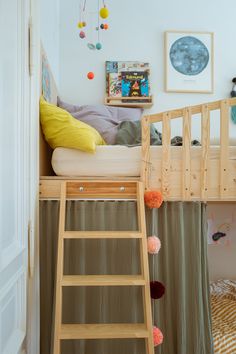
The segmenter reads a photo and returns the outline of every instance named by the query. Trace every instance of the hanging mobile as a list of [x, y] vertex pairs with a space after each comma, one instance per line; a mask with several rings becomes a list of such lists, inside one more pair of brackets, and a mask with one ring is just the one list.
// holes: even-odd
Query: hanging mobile
[[[103, 0], [103, 6], [104, 7], [100, 8], [100, 0], [98, 0], [97, 7], [97, 25], [95, 29], [97, 33], [97, 42], [95, 43], [90, 42], [90, 40], [87, 44], [87, 47], [91, 50], [100, 50], [102, 49], [102, 45], [100, 39], [100, 30], [107, 30], [109, 27], [107, 23], [104, 23], [100, 24], [100, 17], [105, 20], [109, 15], [109, 11], [105, 3], [105, 0]], [[85, 28], [87, 24], [85, 20], [86, 14], [86, 10], [87, 0], [81, 0], [80, 5], [80, 17], [77, 26], [80, 29], [79, 36], [82, 40], [83, 39], [87, 37], [86, 35]]]
[[[80, 28], [81, 29], [85, 27], [86, 27], [85, 15], [86, 5], [86, 0], [84, 0], [84, 6], [81, 1], [80, 6], [80, 19], [77, 25], [79, 29]], [[86, 36], [85, 32], [82, 30], [81, 30], [79, 34], [79, 37], [82, 39], [84, 39]]]
[[103, 0], [103, 8], [100, 9], [100, 17], [104, 19], [106, 19], [109, 15], [109, 10], [107, 8], [105, 4], [105, 1]]
[[98, 17], [97, 21], [98, 21], [96, 29], [97, 29], [97, 34], [98, 38], [97, 36], [98, 39], [96, 44], [96, 48], [97, 50], [101, 50], [102, 48], [102, 44], [100, 42], [100, 26], [99, 11], [99, 0], [98, 1]]

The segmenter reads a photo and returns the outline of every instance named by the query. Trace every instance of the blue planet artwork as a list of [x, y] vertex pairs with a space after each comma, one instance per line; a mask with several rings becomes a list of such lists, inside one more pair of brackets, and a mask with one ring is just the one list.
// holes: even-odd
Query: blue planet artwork
[[180, 38], [173, 43], [170, 49], [169, 55], [171, 63], [174, 69], [183, 75], [192, 76], [200, 74], [207, 66], [209, 62], [209, 52], [207, 48], [204, 43], [195, 37], [191, 36], [186, 36], [181, 38]]

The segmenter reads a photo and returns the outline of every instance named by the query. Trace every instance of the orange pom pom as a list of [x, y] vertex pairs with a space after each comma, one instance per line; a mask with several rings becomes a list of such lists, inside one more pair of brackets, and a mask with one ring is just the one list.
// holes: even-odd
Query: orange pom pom
[[94, 74], [93, 72], [88, 72], [87, 77], [89, 80], [93, 80], [95, 75]]
[[151, 209], [156, 208], [158, 208], [162, 205], [163, 199], [162, 195], [160, 191], [146, 191], [144, 195], [144, 200], [146, 205]]

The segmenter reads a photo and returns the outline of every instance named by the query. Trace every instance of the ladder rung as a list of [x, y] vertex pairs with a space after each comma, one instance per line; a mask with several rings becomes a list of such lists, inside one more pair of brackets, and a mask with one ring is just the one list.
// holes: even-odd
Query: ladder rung
[[82, 238], [84, 239], [88, 238], [95, 239], [102, 239], [109, 238], [113, 239], [128, 238], [142, 238], [142, 233], [138, 231], [65, 231], [63, 237], [66, 239], [78, 239]]
[[146, 284], [145, 279], [143, 279], [142, 275], [65, 275], [67, 276], [63, 276], [62, 282], [62, 286], [142, 286]]
[[61, 340], [76, 339], [101, 339], [124, 338], [148, 338], [149, 334], [145, 324], [135, 323], [133, 324], [64, 324], [61, 326], [60, 337]]

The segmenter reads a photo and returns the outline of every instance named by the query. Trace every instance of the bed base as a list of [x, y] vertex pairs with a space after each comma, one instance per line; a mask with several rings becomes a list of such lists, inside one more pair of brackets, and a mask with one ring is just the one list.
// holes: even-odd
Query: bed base
[[134, 188], [134, 182], [138, 182], [140, 180], [138, 179], [125, 178], [119, 179], [114, 178], [114, 180], [110, 179], [109, 180], [100, 178], [101, 179], [87, 178], [88, 179], [80, 178], [74, 178], [54, 177], [42, 177], [40, 181], [40, 190], [39, 188], [40, 199], [60, 199], [61, 186], [65, 181], [70, 182], [70, 188], [67, 194], [67, 199], [89, 199], [94, 197], [94, 193], [96, 192], [96, 197], [106, 199], [126, 199], [135, 198], [136, 192]]
[[[190, 201], [223, 202], [236, 202], [236, 146], [229, 146], [229, 121], [230, 107], [236, 104], [236, 98], [232, 98], [184, 108], [146, 116], [142, 117], [142, 160], [140, 161], [141, 169], [140, 177], [129, 178], [109, 177], [109, 181], [114, 180], [123, 183], [140, 180], [144, 183], [145, 190], [156, 189], [161, 191], [165, 201]], [[59, 199], [60, 195], [61, 181], [71, 179], [68, 177], [47, 176], [41, 177], [40, 184], [40, 199]], [[163, 144], [158, 158], [150, 158], [150, 123], [162, 122], [162, 128]], [[216, 148], [210, 145], [210, 116], [213, 111], [220, 111], [220, 146]], [[183, 147], [174, 147], [170, 145], [171, 135], [171, 119], [182, 118], [183, 124]], [[194, 115], [198, 115], [193, 119], [201, 119], [201, 147], [191, 147], [191, 121]], [[71, 178], [76, 181], [90, 181], [94, 180], [108, 182], [108, 177]]]

